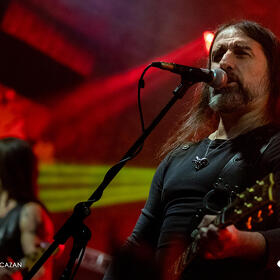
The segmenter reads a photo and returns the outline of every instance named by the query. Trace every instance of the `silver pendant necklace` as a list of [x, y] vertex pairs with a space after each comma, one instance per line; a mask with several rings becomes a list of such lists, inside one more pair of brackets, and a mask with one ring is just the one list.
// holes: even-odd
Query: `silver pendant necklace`
[[212, 143], [212, 141], [211, 139], [208, 145], [205, 153], [203, 157], [201, 158], [198, 156], [196, 156], [194, 160], [192, 160], [194, 167], [196, 170], [197, 171], [198, 171], [203, 168], [207, 166], [209, 163], [208, 158], [207, 160], [207, 155], [210, 147]]
[[[209, 164], [209, 159], [208, 161], [207, 155], [209, 156], [208, 152], [209, 152], [210, 147], [214, 140], [215, 142], [216, 138], [216, 136], [212, 141], [211, 139], [208, 145], [205, 153], [203, 157], [201, 158], [198, 156], [196, 156], [194, 160], [192, 160], [193, 165], [196, 171], [198, 171], [205, 167]], [[230, 140], [232, 139], [228, 139], [216, 147], [213, 151], [222, 146]]]

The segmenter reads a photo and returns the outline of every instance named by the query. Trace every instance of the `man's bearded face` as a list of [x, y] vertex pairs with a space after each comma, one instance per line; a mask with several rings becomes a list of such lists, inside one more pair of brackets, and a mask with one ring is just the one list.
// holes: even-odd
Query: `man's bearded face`
[[212, 48], [211, 59], [211, 69], [220, 68], [227, 72], [228, 78], [227, 85], [221, 89], [216, 89], [210, 88], [209, 105], [214, 111], [226, 113], [236, 112], [240, 110], [251, 111], [252, 107], [263, 102], [267, 103], [269, 94], [269, 85], [267, 61], [261, 46], [260, 44], [247, 36], [243, 32], [232, 27], [229, 27], [221, 32], [216, 38]]

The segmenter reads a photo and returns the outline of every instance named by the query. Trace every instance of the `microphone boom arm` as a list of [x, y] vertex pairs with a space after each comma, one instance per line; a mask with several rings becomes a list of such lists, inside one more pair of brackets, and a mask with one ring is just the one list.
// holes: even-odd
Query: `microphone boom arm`
[[129, 149], [123, 157], [119, 162], [109, 169], [105, 175], [103, 180], [87, 201], [80, 202], [75, 206], [72, 214], [66, 221], [54, 236], [54, 240], [53, 242], [40, 258], [33, 266], [23, 279], [24, 280], [30, 280], [43, 265], [52, 254], [57, 248], [60, 244], [64, 244], [71, 236], [74, 237], [80, 233], [76, 231], [84, 228], [83, 220], [90, 214], [90, 206], [101, 198], [104, 190], [110, 183], [123, 167], [129, 159], [131, 159], [143, 144], [146, 139], [151, 133], [153, 130], [176, 102], [177, 100], [182, 98], [186, 92], [194, 83], [187, 80], [182, 76], [182, 81], [173, 92], [173, 96], [142, 134]]

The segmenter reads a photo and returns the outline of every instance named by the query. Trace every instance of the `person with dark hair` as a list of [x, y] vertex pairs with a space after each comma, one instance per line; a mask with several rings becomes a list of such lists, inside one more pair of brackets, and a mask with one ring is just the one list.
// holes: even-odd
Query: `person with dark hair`
[[[280, 76], [277, 71], [280, 64], [280, 42], [273, 33], [259, 24], [251, 21], [242, 20], [223, 25], [217, 29], [210, 50], [208, 63], [209, 69], [220, 68], [226, 72], [228, 79], [225, 87], [218, 89], [205, 85], [194, 93], [194, 104], [181, 127], [164, 147], [168, 154], [159, 166], [153, 179], [148, 199], [124, 250], [144, 244], [154, 248], [165, 279], [279, 279], [280, 271], [276, 264], [280, 259], [280, 234], [279, 211], [268, 206], [268, 219], [262, 214], [266, 213], [261, 207], [254, 216], [250, 216], [244, 223], [238, 219], [223, 228], [222, 223], [226, 218], [225, 211], [227, 206], [234, 201], [244, 199], [243, 191], [254, 194], [255, 188], [250, 187], [271, 172], [278, 174], [280, 167], [280, 134], [279, 117], [277, 110], [280, 94]], [[249, 195], [253, 201], [244, 201], [244, 211], [252, 207], [253, 202], [265, 200], [264, 194]], [[103, 279], [114, 279], [114, 269], [111, 268]], [[242, 213], [242, 209], [237, 208], [229, 214], [237, 216]], [[260, 180], [258, 187], [265, 189], [265, 184]], [[189, 264], [190, 256], [195, 257]]]
[[[53, 225], [47, 212], [44, 206], [37, 198], [37, 161], [32, 149], [26, 141], [15, 138], [6, 138], [0, 140], [0, 279], [21, 279], [27, 269], [28, 264], [33, 262], [46, 244], [52, 241], [53, 233]], [[33, 279], [52, 279], [52, 263], [50, 259], [45, 265]]]

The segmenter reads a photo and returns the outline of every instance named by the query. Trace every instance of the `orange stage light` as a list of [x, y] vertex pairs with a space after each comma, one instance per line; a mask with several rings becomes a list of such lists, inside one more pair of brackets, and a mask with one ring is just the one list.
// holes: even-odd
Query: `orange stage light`
[[209, 31], [205, 31], [203, 34], [205, 42], [205, 46], [208, 53], [209, 53], [210, 47], [214, 38], [214, 33]]

